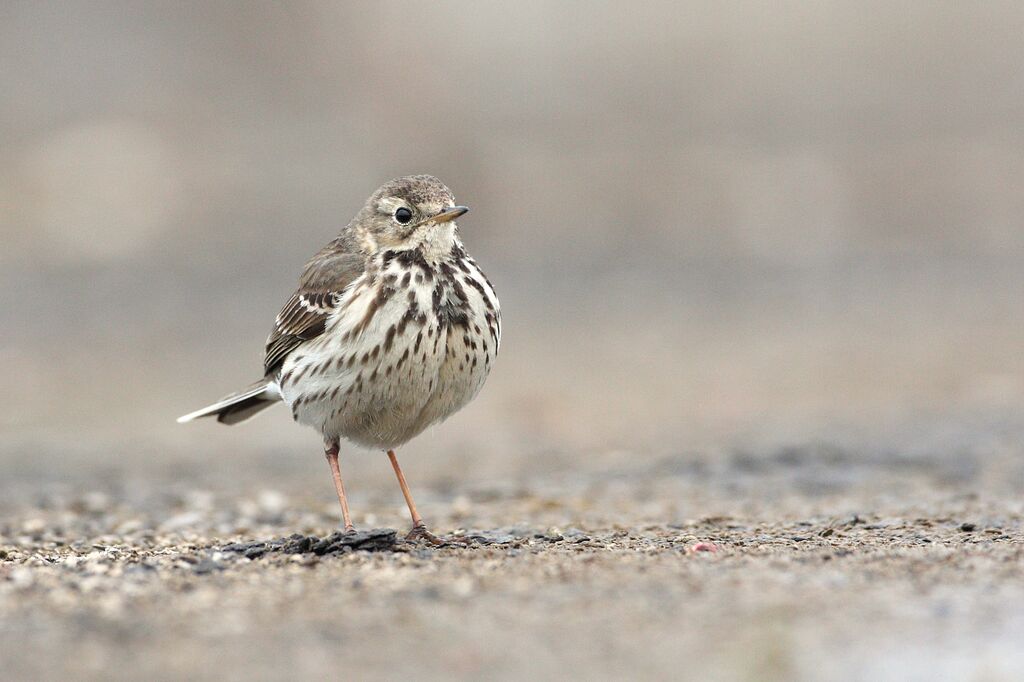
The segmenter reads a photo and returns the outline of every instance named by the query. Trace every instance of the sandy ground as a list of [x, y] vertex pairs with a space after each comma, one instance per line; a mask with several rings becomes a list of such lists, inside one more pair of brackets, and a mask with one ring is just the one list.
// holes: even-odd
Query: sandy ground
[[[328, 485], [307, 491], [306, 481], [282, 477], [275, 490], [244, 480], [187, 474], [96, 480], [90, 489], [66, 480], [7, 481], [0, 509], [0, 651], [8, 679], [271, 679], [333, 676], [349, 679], [586, 679], [1012, 680], [1024, 669], [1024, 507], [1019, 492], [1024, 467], [1015, 455], [972, 463], [968, 456], [910, 458], [809, 447], [723, 457], [677, 456], [641, 463], [625, 459], [585, 473], [568, 470], [498, 484], [472, 482], [420, 489], [420, 504], [438, 531], [470, 539], [469, 544], [437, 548], [391, 540], [385, 532], [369, 550], [314, 544], [335, 531], [338, 517]], [[353, 497], [360, 526], [406, 530], [400, 498], [384, 488]]]
[[[397, 679], [1024, 680], [1024, 409], [1024, 87], [1024, 3], [734, 3], [314, 3], [0, 3], [0, 595], [0, 679]], [[480, 397], [447, 424], [423, 434], [398, 453], [422, 511], [438, 532], [479, 538], [467, 547], [402, 546], [380, 535], [372, 552], [317, 544], [336, 530], [339, 514], [317, 433], [295, 427], [282, 407], [235, 429], [173, 420], [259, 377], [266, 334], [306, 259], [336, 234], [383, 180], [420, 171], [440, 176], [473, 211], [459, 224], [467, 246], [499, 291], [504, 319], [501, 355]], [[358, 527], [407, 529], [404, 505], [385, 457], [345, 450], [342, 461]], [[429, 36], [435, 49], [409, 51], [416, 36]]]

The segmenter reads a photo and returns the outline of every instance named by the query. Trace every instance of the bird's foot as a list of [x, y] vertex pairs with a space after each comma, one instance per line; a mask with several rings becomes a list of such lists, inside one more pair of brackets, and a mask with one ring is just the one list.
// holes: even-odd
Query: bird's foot
[[409, 533], [405, 536], [405, 541], [411, 543], [417, 543], [422, 542], [436, 547], [453, 546], [468, 546], [474, 543], [468, 538], [457, 536], [453, 536], [439, 537], [430, 532], [425, 525], [420, 524], [413, 527]]
[[422, 524], [416, 524], [405, 537], [405, 542], [414, 543], [423, 542], [438, 547], [445, 545], [445, 541], [439, 538], [432, 533]]

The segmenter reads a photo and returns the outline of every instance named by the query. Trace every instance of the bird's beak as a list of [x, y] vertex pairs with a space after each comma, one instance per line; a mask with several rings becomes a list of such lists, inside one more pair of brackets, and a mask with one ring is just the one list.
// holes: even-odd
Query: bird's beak
[[435, 216], [432, 221], [439, 224], [451, 221], [461, 216], [470, 210], [465, 206], [455, 206], [444, 210]]

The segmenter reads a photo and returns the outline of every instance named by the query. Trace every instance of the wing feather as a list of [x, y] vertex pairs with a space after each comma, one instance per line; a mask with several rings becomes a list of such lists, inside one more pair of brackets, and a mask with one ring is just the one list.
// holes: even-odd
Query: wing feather
[[327, 320], [339, 308], [346, 288], [365, 272], [365, 260], [361, 252], [343, 235], [324, 248], [308, 262], [300, 281], [300, 287], [287, 301], [275, 319], [275, 325], [266, 342], [264, 365], [266, 375], [276, 372], [284, 362], [288, 355], [307, 341], [320, 335], [325, 331]]

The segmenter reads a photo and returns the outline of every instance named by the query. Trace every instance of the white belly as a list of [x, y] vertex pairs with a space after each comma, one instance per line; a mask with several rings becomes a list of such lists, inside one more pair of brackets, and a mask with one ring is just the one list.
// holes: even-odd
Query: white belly
[[[388, 449], [403, 444], [433, 424], [443, 420], [468, 403], [481, 389], [496, 355], [500, 333], [496, 298], [477, 270], [458, 271], [453, 274], [468, 305], [462, 307], [466, 323], [453, 324], [437, 312], [435, 289], [438, 281], [425, 281], [396, 267], [381, 274], [393, 274], [393, 292], [385, 302], [375, 305], [376, 287], [358, 282], [322, 335], [304, 344], [285, 360], [278, 382], [282, 396], [297, 421], [318, 429], [328, 438], [342, 437], [364, 446]], [[460, 284], [472, 277], [478, 284]]]

